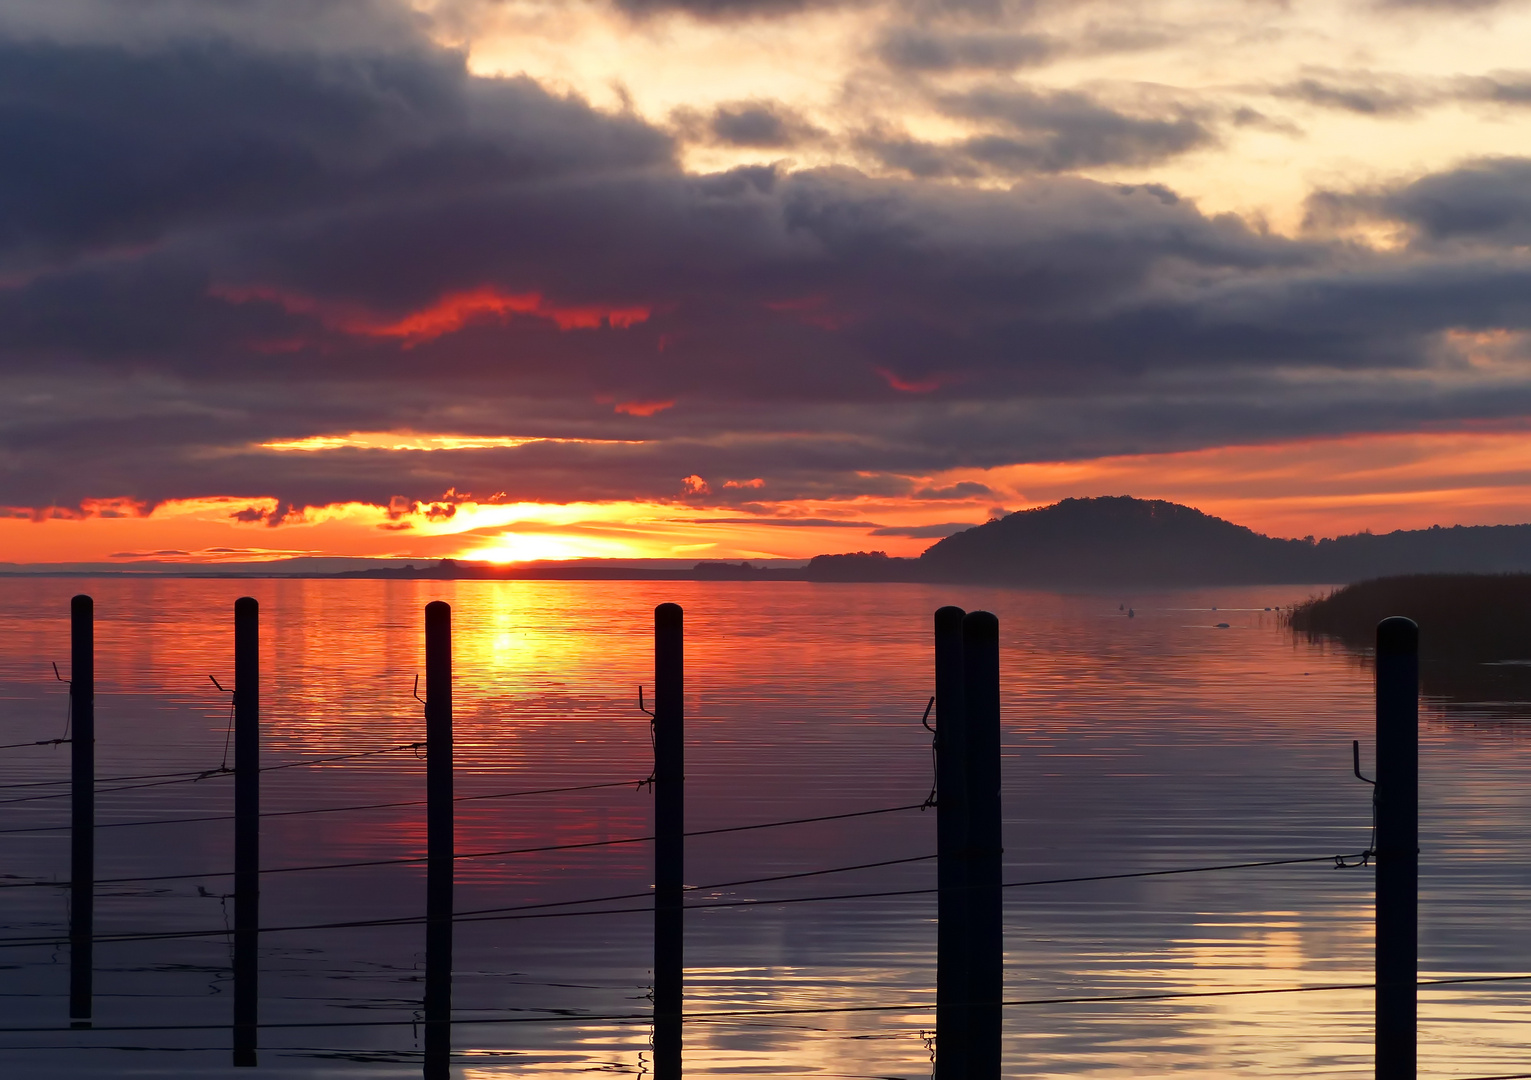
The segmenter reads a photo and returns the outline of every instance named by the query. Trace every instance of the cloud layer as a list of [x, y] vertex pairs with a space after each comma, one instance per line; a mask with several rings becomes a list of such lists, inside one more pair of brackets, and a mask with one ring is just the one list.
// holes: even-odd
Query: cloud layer
[[[1531, 159], [1486, 157], [1436, 174], [1313, 195], [1308, 234], [1283, 237], [1232, 215], [1209, 215], [1165, 185], [1103, 182], [1075, 174], [1091, 166], [1164, 161], [1218, 141], [1229, 112], [1161, 97], [1129, 108], [1094, 94], [983, 80], [929, 97], [946, 117], [990, 125], [993, 133], [947, 142], [868, 128], [857, 143], [887, 168], [754, 166], [701, 175], [682, 167], [679, 139], [782, 151], [832, 136], [781, 102], [752, 98], [673, 114], [665, 125], [593, 106], [524, 77], [486, 78], [401, 18], [392, 34], [313, 46], [203, 28], [123, 45], [34, 29], [0, 37], [0, 344], [0, 504], [28, 514], [110, 498], [139, 506], [210, 495], [277, 500], [279, 522], [292, 508], [358, 501], [384, 506], [486, 501], [677, 500], [768, 516], [789, 500], [915, 496], [946, 470], [1518, 416], [1531, 409], [1524, 334], [1531, 320]], [[1050, 46], [1017, 38], [883, 39], [883, 55], [909, 69], [1021, 67]], [[275, 449], [264, 445], [359, 432], [416, 432], [532, 440], [456, 449]], [[1366, 109], [1316, 80], [1289, 92], [1324, 108]], [[708, 18], [791, 5], [667, 4]], [[1356, 243], [1360, 227], [1397, 230], [1392, 248]], [[1004, 176], [1008, 187], [950, 181]]]

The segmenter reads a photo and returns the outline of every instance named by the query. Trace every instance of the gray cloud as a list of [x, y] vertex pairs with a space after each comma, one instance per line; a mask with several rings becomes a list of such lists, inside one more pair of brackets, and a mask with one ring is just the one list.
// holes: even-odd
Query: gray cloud
[[1354, 79], [1347, 81], [1309, 76], [1276, 89], [1277, 96], [1299, 100], [1311, 105], [1373, 116], [1395, 116], [1413, 113], [1422, 105], [1436, 99], [1434, 94], [1402, 80]]
[[920, 177], [966, 177], [1060, 172], [1106, 165], [1141, 165], [1163, 160], [1216, 142], [1216, 133], [1205, 116], [1185, 107], [1173, 107], [1161, 116], [1125, 113], [1079, 91], [1040, 91], [1012, 83], [937, 96], [936, 105], [947, 116], [997, 125], [1001, 130], [940, 144], [897, 133], [872, 131], [860, 137], [859, 147], [883, 165]]
[[672, 151], [665, 136], [630, 119], [601, 116], [580, 102], [551, 96], [526, 79], [476, 80], [468, 76], [461, 54], [418, 48], [399, 53], [345, 55], [251, 52], [226, 42], [175, 44], [153, 51], [0, 40], [0, 142], [7, 147], [8, 166], [0, 175], [0, 257], [12, 265], [106, 246], [155, 244], [173, 230], [230, 224], [373, 201], [459, 196], [501, 185], [666, 163]]
[[876, 536], [899, 536], [917, 539], [939, 539], [963, 531], [982, 523], [966, 522], [958, 522], [920, 526], [886, 527], [872, 529], [869, 535]]
[[1498, 7], [1515, 0], [1374, 0], [1375, 6], [1386, 9], [1414, 9], [1452, 13], [1490, 9]]
[[924, 487], [914, 492], [912, 498], [923, 500], [939, 500], [968, 499], [980, 496], [992, 496], [996, 493], [986, 485], [971, 481], [965, 481], [943, 488]]
[[786, 16], [817, 8], [838, 7], [861, 0], [612, 0], [619, 10], [636, 17], [650, 17], [656, 15], [678, 13], [704, 20], [718, 21]]
[[677, 109], [671, 116], [672, 123], [683, 138], [689, 141], [744, 148], [784, 149], [825, 140], [826, 132], [783, 103], [767, 100], [750, 100], [720, 104], [707, 113], [688, 108]]
[[1406, 117], [1427, 108], [1450, 104], [1484, 107], [1520, 108], [1531, 104], [1531, 74], [1524, 71], [1497, 71], [1487, 75], [1444, 78], [1407, 77], [1395, 74], [1366, 71], [1318, 71], [1272, 89], [1271, 93], [1280, 98], [1300, 101], [1313, 106], [1377, 117]]
[[1462, 243], [1495, 247], [1513, 247], [1531, 243], [1531, 159], [1506, 157], [1482, 159], [1392, 187], [1350, 192], [1320, 191], [1309, 198], [1307, 218], [1310, 228], [1341, 227], [1359, 220], [1389, 220], [1414, 229], [1416, 246]]
[[1062, 51], [1062, 44], [1048, 35], [994, 31], [961, 31], [937, 30], [927, 27], [904, 27], [890, 30], [878, 44], [876, 51], [879, 58], [890, 67], [901, 70], [941, 73], [962, 70], [1008, 71], [1045, 62]]

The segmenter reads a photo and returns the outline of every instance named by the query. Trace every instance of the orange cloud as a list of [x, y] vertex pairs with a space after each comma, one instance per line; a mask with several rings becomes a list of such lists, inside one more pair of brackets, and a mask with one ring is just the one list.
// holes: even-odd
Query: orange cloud
[[927, 393], [935, 391], [951, 380], [948, 376], [938, 374], [922, 380], [905, 380], [893, 372], [883, 367], [874, 367], [874, 371], [880, 376], [894, 389], [908, 393]]
[[660, 401], [630, 401], [617, 404], [613, 407], [615, 412], [638, 417], [649, 417], [674, 406], [676, 402], [672, 399]]
[[729, 480], [724, 482], [723, 487], [727, 489], [755, 489], [762, 488], [766, 485], [764, 479], [759, 477], [743, 481]]
[[327, 327], [349, 334], [398, 339], [411, 346], [454, 333], [473, 322], [504, 320], [520, 315], [552, 320], [560, 330], [597, 329], [603, 325], [622, 330], [647, 321], [652, 311], [644, 306], [613, 307], [593, 305], [560, 307], [547, 301], [540, 292], [508, 293], [491, 286], [446, 294], [434, 303], [396, 320], [385, 320], [354, 305], [333, 304], [268, 286], [234, 286], [214, 285], [209, 294], [233, 303], [265, 302], [277, 304], [290, 313], [315, 316]]

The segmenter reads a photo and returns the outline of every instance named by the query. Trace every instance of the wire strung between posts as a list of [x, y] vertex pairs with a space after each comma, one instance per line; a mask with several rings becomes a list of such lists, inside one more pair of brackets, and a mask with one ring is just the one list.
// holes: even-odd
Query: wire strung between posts
[[1375, 781], [1361, 774], [1359, 740], [1353, 740], [1353, 772], [1356, 778], [1372, 786], [1371, 809], [1371, 830], [1368, 845], [1364, 851], [1353, 856], [1335, 856], [1335, 868], [1359, 868], [1367, 866], [1376, 855], [1377, 822], [1378, 818], [1377, 786]]
[[[453, 803], [600, 789], [631, 787], [631, 781], [623, 781], [455, 797]], [[262, 812], [259, 818], [282, 817], [425, 805], [426, 800], [400, 801], [283, 811]], [[168, 824], [199, 823], [234, 820], [234, 814], [185, 817], [96, 824], [95, 829], [164, 825]], [[71, 825], [60, 825], [0, 830], [0, 835], [4, 835], [69, 830]]]
[[637, 782], [636, 788], [640, 790], [647, 786], [652, 794], [657, 778], [658, 751], [657, 746], [657, 718], [654, 712], [646, 707], [644, 701], [644, 686], [640, 683], [638, 687], [638, 709], [649, 717], [648, 731], [650, 736], [651, 750], [651, 770], [648, 777]]
[[[95, 789], [97, 794], [106, 794], [119, 791], [136, 790], [182, 783], [195, 783], [214, 776], [233, 775], [233, 769], [224, 765], [216, 768], [197, 771], [117, 777], [98, 780], [98, 784], [130, 780], [170, 777], [179, 779], [167, 779], [156, 782]], [[301, 760], [259, 768], [261, 773], [367, 757], [405, 750], [417, 750], [426, 746], [425, 742], [414, 742], [375, 750]], [[66, 798], [70, 797], [71, 791], [1, 800], [0, 805]], [[27, 787], [70, 783], [68, 778], [58, 780], [42, 781], [14, 785], [10, 787]]]
[[[204, 776], [209, 770], [184, 770], [174, 772], [147, 774], [142, 774], [97, 778], [96, 784], [105, 784], [148, 779], [157, 779], [169, 777], [183, 777], [196, 778]], [[62, 778], [0, 785], [0, 790], [8, 790], [71, 784], [71, 778], [66, 776]], [[66, 797], [67, 792], [55, 797]]]
[[[1152, 877], [1241, 869], [1330, 862], [1332, 855], [1181, 868], [1033, 880], [1003, 883], [1002, 889]], [[610, 897], [499, 909], [484, 909], [486, 913], [465, 912], [454, 915], [452, 922], [466, 923], [652, 912], [652, 907], [639, 907], [553, 912], [541, 909], [628, 898]], [[939, 893], [939, 888], [916, 888], [790, 897], [707, 902], [686, 905], [686, 910], [779, 906], [804, 903], [917, 896]], [[262, 928], [260, 933], [302, 930], [339, 929], [388, 925], [395, 926], [422, 924], [425, 918], [409, 916], [378, 920], [355, 920], [343, 922]], [[222, 930], [106, 935], [94, 940], [107, 942], [161, 940], [220, 936]], [[0, 938], [0, 949], [65, 944], [68, 938]], [[523, 849], [515, 853], [529, 853], [541, 850], [565, 850], [563, 846], [540, 849]], [[633, 841], [606, 841], [571, 846], [578, 847]], [[539, 909], [529, 914], [493, 914], [487, 912], [518, 912]], [[183, 875], [189, 877], [230, 875]], [[14, 888], [40, 883], [22, 883]], [[652, 895], [648, 892], [632, 896]]]
[[[829, 868], [703, 885], [685, 886], [682, 892], [706, 892], [720, 889], [856, 871], [932, 860], [938, 856], [931, 854]], [[468, 910], [454, 913], [454, 921], [470, 921], [468, 917], [519, 911], [558, 908], [649, 897], [653, 895], [652, 888], [645, 891], [573, 900], [547, 902], [506, 907]], [[638, 910], [652, 910], [646, 907]]]
[[209, 679], [219, 691], [229, 695], [230, 700], [223, 752], [221, 761], [220, 770], [227, 771], [228, 767], [228, 756], [234, 727], [236, 708], [235, 690], [223, 688], [216, 678], [209, 673]]
[[[171, 779], [101, 788], [96, 786], [95, 793], [100, 794], [160, 787], [185, 783], [195, 783], [213, 776], [231, 775], [233, 770], [223, 767], [203, 771], [180, 779]], [[0, 800], [0, 805], [6, 805], [68, 798], [72, 796], [72, 790], [50, 794], [30, 796]]]
[[[1107, 1004], [1362, 990], [1375, 990], [1376, 983], [1345, 983], [1223, 990], [1154, 992], [1133, 994], [1019, 999], [999, 1002], [1004, 1007]], [[685, 1013], [682, 1022], [699, 1023], [758, 1017], [823, 1015], [886, 1012], [934, 1012], [934, 1003], [909, 1003], [892, 1005], [793, 1007], [762, 1009], [714, 1010]], [[652, 1013], [566, 1014], [551, 1016], [521, 1016], [454, 1018], [448, 1021], [454, 1027], [512, 1024], [652, 1023]], [[229, 1031], [232, 1023], [212, 1024], [94, 1026], [88, 1029], [57, 1027], [0, 1027], [0, 1034], [68, 1033], [77, 1035], [108, 1032], [189, 1031]], [[335, 1028], [418, 1027], [418, 1019], [402, 1020], [358, 1020], [261, 1023], [255, 1026], [263, 1030]], [[1416, 985], [1422, 989], [1456, 982], [1531, 980], [1531, 974], [1496, 978], [1418, 981]], [[1508, 1076], [1473, 1078], [1468, 1080], [1519, 1080], [1530, 1073]]]
[[[901, 806], [686, 832], [687, 837], [713, 835], [884, 814], [919, 809], [919, 804]], [[622, 845], [652, 841], [652, 835], [607, 840], [454, 854], [455, 860], [538, 853]], [[429, 855], [263, 869], [261, 875], [283, 873], [415, 864], [428, 861]], [[229, 877], [234, 876], [231, 871], [210, 871], [167, 875], [96, 879], [96, 884], [124, 884]], [[0, 884], [0, 889], [36, 887], [65, 886], [68, 882], [52, 881], [32, 881]]]
[[281, 764], [261, 767], [258, 771], [262, 773], [339, 761], [356, 759], [407, 750], [417, 751], [427, 746], [425, 741], [417, 741], [373, 750], [299, 760]]
[[[652, 897], [650, 889], [641, 892], [454, 912], [453, 922], [497, 921], [478, 917], [512, 912], [537, 911], [629, 899]], [[686, 887], [684, 891], [709, 891], [732, 887], [854, 871], [930, 860], [938, 856], [925, 855], [719, 883]], [[416, 915], [329, 923], [263, 927], [260, 933], [391, 926], [420, 925], [428, 920]], [[221, 936], [229, 931], [219, 930], [167, 932], [149, 934], [122, 934], [97, 937], [96, 941], [138, 941]], [[53, 939], [0, 939], [0, 948], [49, 943]], [[651, 910], [651, 906], [597, 911], [563, 913], [572, 915], [625, 913]]]
[[937, 807], [937, 795], [939, 771], [939, 737], [935, 728], [931, 727], [928, 721], [931, 712], [936, 702], [936, 696], [931, 696], [924, 711], [922, 718], [922, 726], [932, 734], [931, 751], [932, 773], [932, 783], [929, 794], [921, 806], [921, 810]]
[[68, 738], [54, 738], [56, 739], [37, 740], [26, 742], [21, 742], [10, 744], [0, 745], [0, 750], [29, 747], [34, 746], [53, 746], [70, 743], [72, 740]]

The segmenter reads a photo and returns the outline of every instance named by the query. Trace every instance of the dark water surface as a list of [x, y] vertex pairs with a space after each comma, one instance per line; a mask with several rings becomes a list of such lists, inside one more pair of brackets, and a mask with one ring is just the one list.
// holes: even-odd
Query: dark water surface
[[[114, 791], [108, 777], [214, 768], [223, 760], [229, 702], [207, 679], [232, 680], [232, 600], [248, 592], [262, 603], [264, 764], [382, 749], [425, 737], [412, 679], [423, 669], [422, 606], [441, 598], [455, 609], [457, 794], [469, 797], [612, 781], [625, 787], [459, 802], [456, 849], [471, 852], [640, 838], [651, 829], [647, 719], [636, 710], [636, 686], [652, 683], [652, 607], [671, 599], [687, 609], [688, 828], [699, 829], [921, 803], [931, 786], [930, 741], [919, 720], [931, 690], [930, 615], [943, 602], [991, 609], [1002, 619], [1006, 881], [1358, 852], [1368, 843], [1370, 790], [1351, 776], [1350, 739], [1372, 760], [1371, 674], [1354, 656], [1292, 640], [1267, 608], [1307, 597], [1308, 588], [1228, 589], [1117, 597], [889, 584], [19, 580], [0, 581], [0, 744], [61, 734], [67, 695], [48, 664], [68, 661], [68, 596], [91, 591], [97, 608], [98, 878], [228, 871], [232, 821], [123, 824], [231, 813], [229, 778]], [[1006, 890], [1007, 999], [1023, 1000], [1369, 983], [1373, 871], [1312, 864]], [[686, 1025], [688, 1076], [929, 1077], [934, 994], [935, 897], [916, 895], [699, 910], [687, 916], [688, 1011], [880, 1006], [879, 1011], [733, 1017]], [[645, 1075], [650, 1059], [645, 1025], [580, 1018], [640, 1013], [648, 1008], [652, 919], [642, 898], [466, 922], [456, 929], [457, 1018], [529, 1017], [537, 1023], [460, 1026], [453, 1035], [462, 1077]], [[1531, 973], [1531, 725], [1501, 705], [1481, 717], [1426, 705], [1422, 727], [1422, 976]], [[1008, 1077], [1370, 1076], [1370, 991], [1338, 991], [1006, 1008]], [[418, 1076], [424, 933], [419, 925], [273, 932], [262, 936], [263, 1023], [404, 1021], [394, 1026], [265, 1029], [259, 1070], [311, 1076]], [[0, 751], [0, 938], [48, 938], [22, 948], [0, 940], [0, 1028], [67, 1027], [67, 890], [68, 860], [67, 797], [68, 747]], [[934, 854], [934, 813], [915, 810], [689, 839], [687, 882], [706, 885]], [[97, 944], [97, 1025], [228, 1024], [230, 941], [217, 937]], [[228, 1031], [0, 1033], [4, 1076], [251, 1076], [228, 1068]], [[1421, 1075], [1456, 1079], [1527, 1071], [1531, 1058], [1531, 982], [1463, 985], [1421, 992]], [[464, 859], [457, 867], [459, 913], [644, 892], [652, 877], [648, 843]], [[273, 927], [423, 915], [424, 865], [416, 863], [267, 875], [261, 923]], [[269, 817], [262, 823], [264, 868], [423, 856], [423, 805]], [[262, 808], [270, 813], [424, 799], [424, 762], [408, 750], [265, 773]], [[100, 885], [97, 933], [219, 930], [228, 924], [228, 877]], [[691, 903], [930, 888], [936, 869], [930, 860], [691, 893]]]

